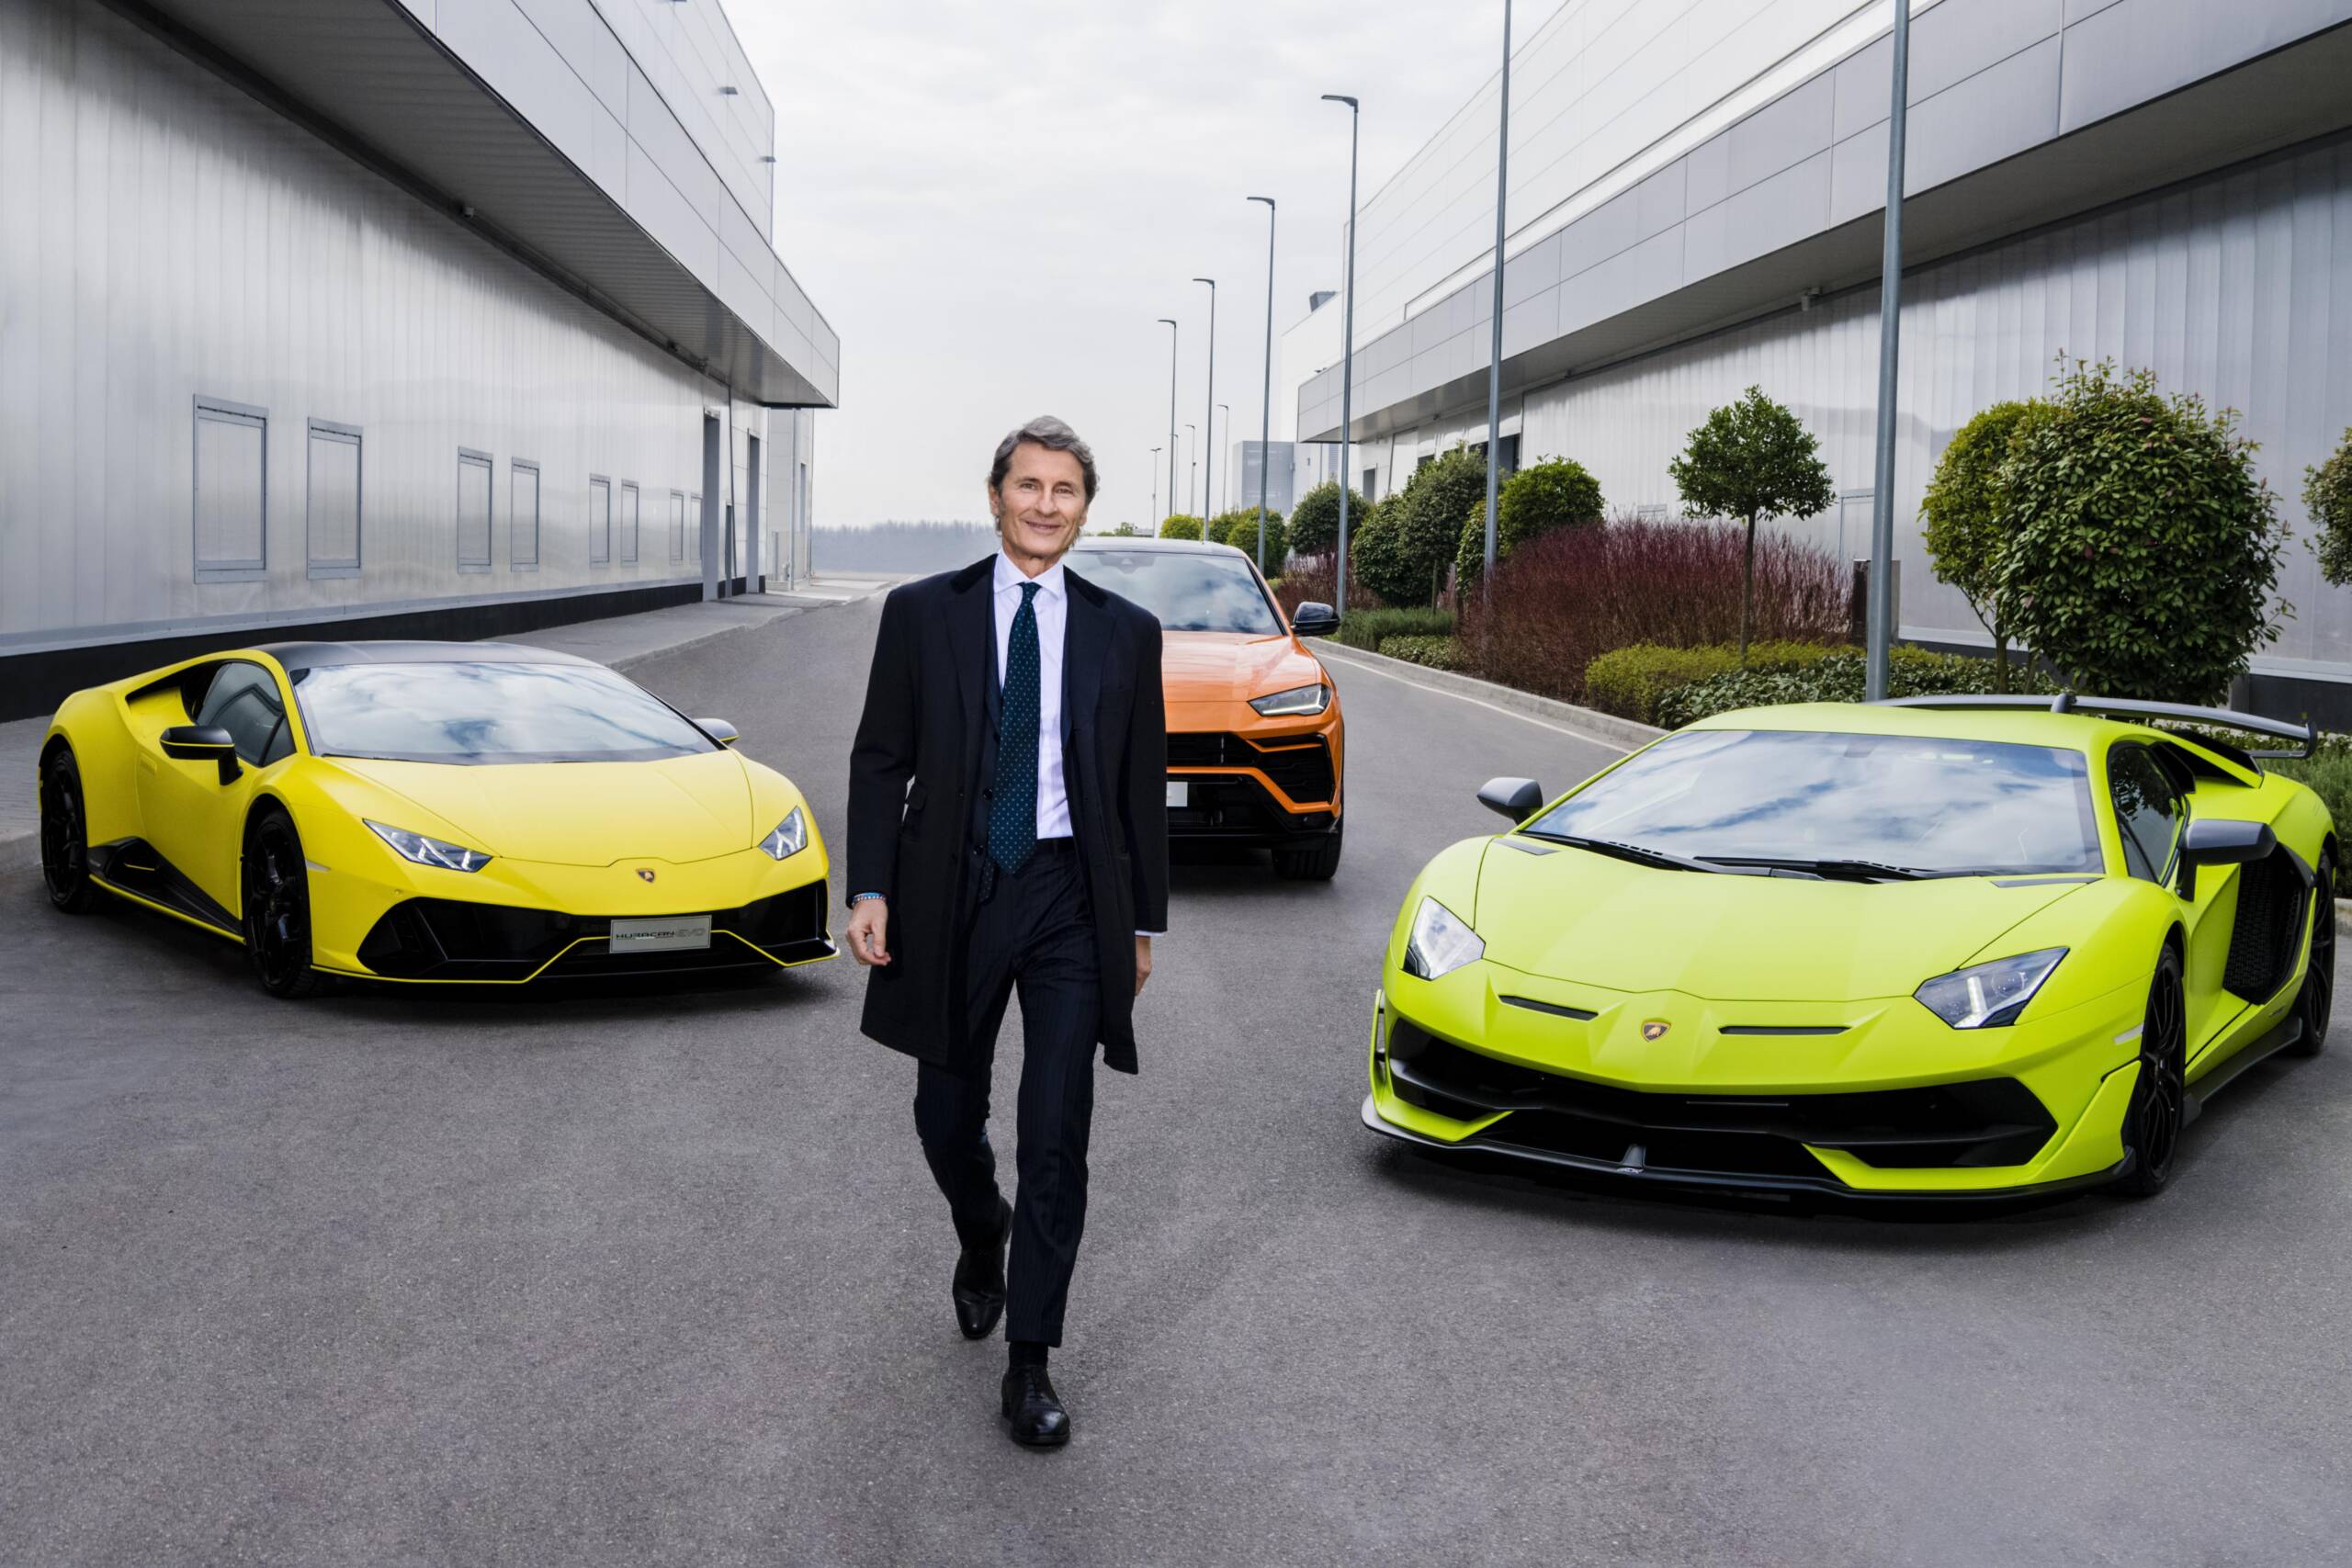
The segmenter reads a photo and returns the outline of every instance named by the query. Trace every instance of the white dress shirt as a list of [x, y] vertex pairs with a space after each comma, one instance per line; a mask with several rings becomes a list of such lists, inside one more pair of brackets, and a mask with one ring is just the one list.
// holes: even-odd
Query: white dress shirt
[[[1063, 564], [1059, 560], [1034, 579], [1027, 577], [1001, 549], [994, 561], [993, 599], [998, 681], [1008, 668], [1012, 625], [1022, 602], [1021, 585], [1033, 580], [1040, 588], [1033, 601], [1039, 650], [1039, 714], [1035, 835], [1039, 840], [1072, 836], [1072, 829], [1066, 786], [1061, 719], [1065, 637], [1068, 618], [1067, 581]], [[1165, 933], [1136, 931], [1138, 937]]]

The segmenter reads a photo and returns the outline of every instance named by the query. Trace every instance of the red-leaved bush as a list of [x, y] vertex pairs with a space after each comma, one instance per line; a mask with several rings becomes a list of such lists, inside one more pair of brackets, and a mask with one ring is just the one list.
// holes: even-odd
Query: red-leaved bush
[[[1336, 553], [1292, 558], [1274, 587], [1275, 596], [1286, 614], [1295, 614], [1299, 604], [1310, 602], [1337, 605]], [[1383, 602], [1351, 570], [1348, 591], [1348, 607], [1351, 611], [1380, 607]]]
[[[1737, 642], [1740, 617], [1744, 533], [1738, 525], [1709, 522], [1652, 522], [1620, 517], [1599, 525], [1556, 529], [1527, 541], [1500, 564], [1491, 590], [1464, 594], [1458, 617], [1465, 663], [1486, 678], [1544, 695], [1581, 702], [1586, 668], [1598, 654], [1637, 643], [1692, 647]], [[1776, 532], [1758, 531], [1755, 568], [1755, 640], [1844, 641], [1848, 634], [1848, 593], [1839, 566], [1829, 551]]]

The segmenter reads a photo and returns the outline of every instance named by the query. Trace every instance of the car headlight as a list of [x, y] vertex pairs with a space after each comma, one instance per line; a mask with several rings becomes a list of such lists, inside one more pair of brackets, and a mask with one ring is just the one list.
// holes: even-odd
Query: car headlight
[[1293, 688], [1250, 700], [1250, 705], [1262, 716], [1313, 716], [1323, 712], [1329, 707], [1330, 693], [1328, 684], [1318, 683]]
[[403, 858], [417, 863], [467, 873], [477, 872], [492, 860], [491, 854], [366, 818], [362, 821]]
[[1407, 973], [1433, 981], [1483, 956], [1484, 943], [1469, 925], [1432, 897], [1424, 897], [1416, 912], [1402, 962]]
[[806, 821], [801, 808], [796, 806], [784, 820], [762, 840], [758, 847], [775, 860], [782, 861], [804, 849], [808, 840]]
[[1927, 981], [1915, 992], [1916, 998], [1953, 1028], [1968, 1029], [2007, 1026], [2013, 1022], [2068, 951], [2055, 947], [1964, 968]]

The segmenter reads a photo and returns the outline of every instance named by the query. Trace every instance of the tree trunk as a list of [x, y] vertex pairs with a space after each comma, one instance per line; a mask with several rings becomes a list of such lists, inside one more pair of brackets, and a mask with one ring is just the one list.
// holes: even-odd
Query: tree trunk
[[1751, 636], [1755, 530], [1757, 525], [1756, 516], [1751, 513], [1747, 520], [1738, 661], [1740, 669], [1746, 670]]
[[1998, 624], [1992, 627], [1996, 649], [1996, 692], [2005, 694], [2012, 691], [2007, 637]]

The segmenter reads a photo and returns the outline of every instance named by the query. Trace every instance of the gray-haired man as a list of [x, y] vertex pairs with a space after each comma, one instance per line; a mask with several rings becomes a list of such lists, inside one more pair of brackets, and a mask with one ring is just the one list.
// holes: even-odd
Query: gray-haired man
[[[997, 450], [987, 487], [1001, 547], [972, 567], [897, 588], [886, 601], [852, 762], [848, 813], [849, 949], [870, 974], [862, 1027], [870, 1037], [919, 1058], [914, 1115], [926, 1159], [948, 1203], [961, 1248], [950, 1288], [961, 1332], [978, 1340], [1003, 1315], [1011, 1349], [1000, 1403], [1016, 1441], [1037, 1448], [1066, 1443], [1070, 1421], [1046, 1374], [1047, 1348], [1057, 1344], [1085, 1213], [1095, 1044], [1114, 1069], [1136, 1070], [1131, 1006], [1151, 973], [1150, 934], [1165, 928], [1167, 874], [1164, 715], [1159, 622], [1148, 613], [1063, 568], [1097, 487], [1091, 451], [1063, 422], [1043, 417], [1007, 435]], [[1002, 1199], [986, 1132], [994, 1042], [1013, 987], [1022, 1002], [1024, 1055], [1018, 1097], [1018, 1205]]]

